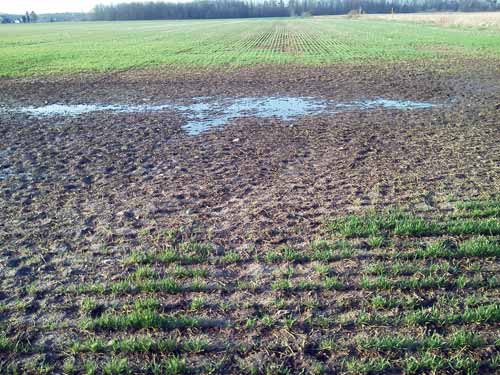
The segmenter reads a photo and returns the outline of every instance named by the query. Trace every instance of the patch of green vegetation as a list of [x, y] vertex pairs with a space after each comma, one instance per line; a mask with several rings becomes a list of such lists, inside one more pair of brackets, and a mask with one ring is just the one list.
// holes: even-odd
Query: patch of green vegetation
[[447, 369], [457, 373], [472, 374], [477, 374], [480, 367], [480, 362], [476, 359], [460, 354], [449, 357], [445, 357], [431, 352], [425, 352], [418, 356], [409, 355], [405, 358], [403, 363], [406, 373], [411, 374], [415, 374], [429, 371], [433, 373]]
[[439, 275], [448, 274], [457, 274], [461, 273], [460, 267], [452, 266], [448, 261], [438, 262], [434, 262], [427, 265], [423, 265], [412, 261], [408, 262], [398, 261], [392, 262], [376, 262], [368, 264], [363, 270], [363, 273], [368, 275], [387, 276], [392, 276], [411, 275], [418, 274], [427, 276], [439, 274]]
[[156, 278], [157, 274], [152, 267], [148, 265], [143, 265], [145, 266], [139, 266], [136, 270], [134, 274], [134, 278], [137, 280], [143, 280], [147, 279]]
[[65, 359], [63, 363], [63, 368], [64, 374], [73, 374], [77, 372], [76, 359], [73, 357], [69, 357]]
[[325, 289], [330, 290], [340, 290], [345, 289], [345, 288], [344, 284], [335, 277], [325, 277], [323, 280], [323, 285]]
[[408, 349], [408, 350], [427, 349], [465, 349], [476, 348], [484, 346], [486, 341], [482, 336], [475, 333], [462, 330], [459, 330], [449, 336], [443, 336], [436, 333], [417, 340], [414, 336], [391, 335], [368, 337], [362, 337], [357, 340], [359, 346], [364, 349], [374, 349], [380, 351], [392, 351]]
[[389, 235], [418, 237], [439, 234], [442, 230], [439, 224], [424, 219], [401, 211], [394, 210], [381, 213], [372, 212], [362, 216], [352, 215], [335, 219], [327, 224], [327, 228], [330, 232], [339, 234], [346, 238], [356, 238], [360, 237], [379, 238]]
[[202, 297], [196, 297], [191, 301], [190, 308], [192, 310], [200, 310], [205, 306], [206, 302], [204, 298]]
[[34, 348], [30, 342], [25, 340], [17, 340], [12, 338], [8, 338], [4, 333], [0, 333], [0, 352], [25, 353], [33, 352], [37, 348]]
[[208, 270], [204, 268], [187, 268], [183, 266], [179, 265], [176, 265], [173, 271], [173, 276], [174, 276], [178, 278], [204, 278], [208, 276]]
[[[368, 312], [362, 308], [358, 313], [354, 321], [356, 324], [363, 325], [374, 325], [381, 324], [385, 325], [390, 324], [398, 324], [400, 319], [384, 314]], [[351, 320], [344, 322], [349, 325], [352, 321]]]
[[343, 240], [333, 242], [324, 240], [316, 240], [310, 244], [310, 249], [312, 253], [310, 258], [313, 260], [326, 263], [343, 259], [349, 258], [353, 256], [353, 245], [349, 241]]
[[[495, 354], [491, 359], [490, 364], [489, 362], [489, 367], [494, 370], [496, 370], [500, 369], [500, 354]], [[497, 346], [498, 348], [498, 345]]]
[[80, 303], [81, 309], [85, 314], [91, 313], [90, 312], [97, 308], [97, 303], [95, 299], [91, 297], [84, 297]]
[[338, 348], [338, 344], [337, 341], [332, 338], [325, 338], [327, 339], [322, 339], [319, 344], [318, 347], [320, 351], [333, 351], [337, 349]]
[[83, 365], [84, 373], [86, 375], [93, 375], [97, 373], [98, 369], [98, 365], [94, 360], [88, 359], [86, 360], [85, 360]]
[[[21, 25], [0, 25], [0, 44], [2, 48], [2, 63], [0, 67], [0, 77], [15, 77], [85, 72], [126, 70], [137, 67], [169, 66], [169, 69], [252, 65], [259, 64], [296, 64], [315, 65], [364, 61], [379, 62], [409, 60], [428, 58], [449, 58], [449, 54], [442, 53], [447, 49], [458, 55], [483, 57], [500, 55], [500, 44], [494, 30], [453, 29], [428, 25], [365, 19], [353, 20], [338, 17], [327, 19], [309, 17], [305, 18], [282, 18], [235, 20], [212, 20], [52, 23]], [[177, 238], [177, 230], [165, 233], [172, 241]], [[169, 38], [160, 37], [168, 32]]]
[[376, 277], [378, 278], [371, 279], [366, 276], [362, 278], [361, 283], [362, 288], [374, 290], [391, 289], [409, 290], [443, 288], [456, 287], [462, 289], [466, 286], [478, 288], [485, 286], [482, 282], [471, 280], [466, 275], [461, 275], [454, 279], [450, 279], [447, 275], [439, 276], [434, 275], [428, 276], [417, 276], [396, 280], [389, 279], [384, 275]]
[[148, 310], [158, 310], [161, 306], [161, 301], [155, 297], [144, 297], [146, 298], [141, 298], [135, 299], [133, 307], [135, 311]]
[[309, 260], [309, 258], [296, 249], [291, 247], [283, 247], [281, 250], [281, 254], [284, 260], [288, 262], [296, 263]]
[[479, 236], [471, 238], [460, 243], [458, 247], [458, 255], [465, 257], [500, 257], [500, 242], [491, 239], [483, 236]]
[[219, 262], [222, 264], [234, 264], [240, 262], [242, 259], [241, 255], [237, 252], [235, 251], [231, 251], [226, 253], [220, 258]]
[[138, 310], [122, 315], [107, 313], [95, 319], [87, 320], [82, 323], [82, 327], [86, 329], [99, 330], [110, 330], [112, 331], [128, 329], [159, 328], [164, 329], [174, 329], [192, 327], [207, 326], [211, 323], [198, 318], [186, 316], [176, 316], [159, 314], [151, 310]]
[[164, 374], [171, 374], [173, 375], [178, 374], [182, 374], [188, 372], [189, 369], [187, 365], [186, 360], [181, 358], [177, 356], [171, 356], [166, 359], [162, 361], [161, 366], [163, 375]]
[[174, 245], [165, 247], [161, 252], [154, 252], [134, 251], [127, 259], [126, 264], [145, 265], [156, 263], [171, 264], [175, 263], [182, 264], [194, 264], [205, 263], [210, 257], [215, 255], [214, 249], [211, 244], [200, 243], [195, 241], [189, 241], [185, 242], [181, 242]]
[[285, 262], [294, 263], [299, 263], [306, 262], [310, 261], [310, 257], [302, 251], [288, 246], [284, 246], [275, 250], [270, 250], [266, 252], [264, 260], [269, 264]]
[[384, 373], [388, 371], [392, 366], [390, 361], [387, 358], [377, 357], [375, 358], [354, 358], [348, 359], [344, 361], [343, 366], [348, 373], [359, 374], [369, 374]]
[[454, 258], [475, 257], [484, 258], [500, 256], [500, 242], [497, 240], [483, 236], [476, 236], [461, 242], [457, 245], [447, 240], [442, 240], [431, 243], [424, 248], [405, 254], [401, 254], [402, 256], [407, 257], [428, 258]]
[[332, 232], [336, 232], [347, 238], [358, 237], [380, 236], [382, 228], [377, 217], [373, 215], [361, 216], [350, 215], [350, 216], [339, 218], [328, 224], [328, 229]]
[[447, 230], [448, 233], [454, 235], [500, 235], [500, 220], [497, 218], [488, 218], [484, 219], [465, 219], [455, 220], [448, 223]]
[[419, 303], [419, 302], [415, 297], [406, 295], [400, 298], [389, 296], [377, 295], [371, 298], [370, 304], [373, 308], [377, 310], [390, 309], [397, 307], [399, 307], [410, 310], [414, 309]]
[[126, 358], [120, 358], [112, 357], [103, 365], [102, 370], [102, 371], [104, 375], [120, 375], [127, 374], [131, 373], [131, 369], [129, 366], [128, 359]]
[[383, 246], [386, 240], [383, 236], [372, 236], [367, 239], [367, 242], [371, 248], [379, 248]]
[[69, 292], [77, 294], [87, 294], [85, 293], [94, 294], [104, 294], [106, 290], [106, 288], [104, 284], [100, 283], [91, 283], [89, 284], [78, 284], [73, 286], [68, 289], [68, 293]]
[[452, 216], [438, 220], [425, 218], [399, 210], [388, 210], [383, 212], [372, 212], [362, 215], [350, 215], [334, 219], [327, 223], [326, 228], [330, 233], [339, 235], [345, 238], [367, 238], [371, 242], [373, 247], [378, 247], [379, 243], [383, 243], [384, 238], [388, 236], [415, 237], [443, 235], [443, 234], [459, 236], [472, 235], [479, 235], [492, 236], [500, 234], [500, 220], [496, 217], [489, 217], [483, 218], [479, 215], [473, 218], [464, 218]]
[[481, 305], [474, 308], [466, 307], [463, 311], [455, 312], [454, 311], [446, 312], [434, 306], [428, 309], [423, 309], [412, 312], [405, 316], [405, 322], [408, 324], [422, 325], [429, 324], [439, 324], [443, 325], [448, 324], [488, 323], [496, 323], [500, 322], [500, 305], [496, 304], [489, 304], [487, 305]]
[[442, 357], [433, 353], [426, 352], [419, 356], [407, 356], [404, 361], [404, 365], [405, 371], [409, 374], [414, 374], [425, 370], [435, 372], [444, 368], [447, 367], [447, 361]]
[[0, 335], [0, 352], [3, 352], [11, 350], [14, 346], [11, 342], [6, 336], [2, 335], [1, 337]]
[[344, 284], [335, 277], [326, 276], [319, 282], [315, 282], [307, 280], [300, 280], [294, 283], [290, 278], [285, 278], [279, 279], [273, 282], [271, 286], [273, 290], [280, 291], [299, 291], [322, 290], [322, 289], [329, 290], [340, 290], [345, 289]]
[[[398, 218], [395, 222], [392, 230], [394, 235], [407, 236], [413, 236], [418, 237], [422, 236], [433, 235], [439, 233], [439, 225], [428, 221], [423, 218], [417, 217], [413, 217], [409, 216], [407, 217], [402, 217]], [[388, 226], [391, 228], [392, 224]]]
[[480, 218], [493, 217], [500, 218], [500, 201], [494, 200], [485, 200], [483, 201], [475, 201], [459, 202], [456, 206], [458, 210], [456, 215], [463, 217]]
[[293, 289], [294, 287], [292, 283], [289, 279], [280, 279], [275, 281], [274, 281], [271, 286], [273, 290], [289, 291]]

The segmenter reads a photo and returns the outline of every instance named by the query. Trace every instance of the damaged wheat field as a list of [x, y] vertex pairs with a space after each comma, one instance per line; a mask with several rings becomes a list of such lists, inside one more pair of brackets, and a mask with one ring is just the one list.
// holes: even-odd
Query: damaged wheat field
[[276, 19], [0, 25], [0, 374], [495, 374], [500, 372], [500, 41], [497, 28], [413, 23], [409, 20], [330, 17]]

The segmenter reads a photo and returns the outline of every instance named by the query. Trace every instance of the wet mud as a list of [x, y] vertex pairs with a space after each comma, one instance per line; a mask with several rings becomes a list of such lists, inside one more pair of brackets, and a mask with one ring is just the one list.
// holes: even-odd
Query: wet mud
[[255, 118], [275, 118], [285, 121], [290, 121], [302, 116], [325, 115], [332, 115], [339, 111], [354, 110], [368, 110], [376, 108], [396, 109], [403, 110], [432, 108], [437, 105], [431, 103], [402, 100], [372, 99], [356, 101], [349, 103], [339, 103], [311, 97], [258, 97], [236, 98], [224, 98], [217, 100], [207, 97], [193, 99], [193, 104], [187, 105], [180, 105], [175, 103], [151, 105], [119, 104], [54, 104], [38, 107], [29, 106], [25, 107], [0, 108], [4, 112], [29, 114], [40, 118], [61, 116], [70, 117], [76, 117], [97, 112], [120, 113], [148, 113], [166, 111], [172, 111], [185, 118], [184, 130], [190, 135], [197, 135], [209, 130], [227, 125], [236, 120], [244, 117]]
[[[117, 276], [116, 264], [138, 247], [146, 248], [156, 233], [181, 228], [187, 237], [210, 242], [223, 249], [244, 252], [251, 248], [259, 252], [283, 243], [298, 246], [320, 235], [325, 217], [374, 208], [402, 205], [418, 210], [432, 210], [454, 201], [494, 194], [500, 191], [500, 74], [498, 61], [462, 61], [445, 66], [420, 63], [377, 66], [294, 67], [284, 68], [254, 67], [231, 71], [166, 72], [158, 71], [128, 71], [115, 74], [0, 81], [0, 105], [8, 110], [0, 112], [0, 259], [1, 299], [7, 302], [28, 296], [19, 286], [36, 282], [45, 292], [29, 297], [34, 306], [18, 314], [12, 329], [73, 315], [54, 306], [71, 306], [70, 301], [50, 294], [51, 289], [91, 280], [97, 275], [111, 280]], [[89, 110], [85, 103], [105, 103], [102, 111]], [[124, 110], [123, 103], [129, 104], [137, 110]]]
[[[62, 242], [75, 235], [79, 244], [90, 244], [103, 226], [123, 231], [119, 212], [134, 211], [134, 227], [191, 225], [209, 229], [221, 243], [241, 245], [246, 242], [298, 241], [321, 221], [322, 216], [355, 207], [418, 202], [428, 194], [444, 197], [472, 197], [498, 188], [498, 134], [499, 72], [486, 62], [472, 78], [465, 65], [461, 74], [434, 72], [426, 67], [394, 66], [385, 70], [366, 67], [363, 74], [355, 67], [289, 69], [289, 73], [271, 68], [254, 68], [233, 72], [198, 72], [186, 78], [182, 89], [176, 90], [184, 76], [147, 72], [125, 72], [120, 75], [89, 77], [86, 84], [75, 77], [47, 82], [2, 81], [1, 107], [10, 109], [1, 113], [1, 147], [0, 180], [4, 243], [37, 246], [38, 240], [50, 242], [52, 233]], [[103, 107], [86, 107], [84, 103], [107, 103]], [[62, 100], [61, 95], [72, 89], [74, 94]]]

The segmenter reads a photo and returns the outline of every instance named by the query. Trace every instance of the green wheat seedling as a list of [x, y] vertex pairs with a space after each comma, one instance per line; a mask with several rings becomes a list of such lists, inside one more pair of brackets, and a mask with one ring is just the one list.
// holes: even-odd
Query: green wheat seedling
[[442, 325], [451, 324], [486, 323], [495, 323], [500, 322], [500, 305], [496, 304], [491, 304], [487, 305], [483, 305], [473, 308], [466, 307], [463, 311], [451, 311], [447, 312], [435, 307], [428, 309], [420, 309], [405, 316], [405, 322], [408, 324], [424, 325], [425, 324], [438, 324]]
[[374, 349], [380, 351], [394, 351], [406, 349], [410, 350], [425, 349], [470, 349], [482, 347], [486, 344], [486, 340], [481, 335], [463, 330], [459, 330], [449, 336], [443, 336], [435, 333], [417, 340], [411, 336], [393, 335], [369, 337], [362, 337], [357, 340], [358, 345], [364, 349]]
[[110, 359], [103, 365], [102, 370], [104, 375], [120, 375], [127, 374], [131, 373], [131, 369], [129, 366], [128, 359], [126, 358], [121, 358], [113, 357]]
[[383, 373], [387, 371], [392, 367], [391, 363], [388, 359], [379, 357], [380, 358], [370, 358], [366, 359], [356, 358], [348, 359], [344, 361], [343, 366], [348, 373], [359, 374], [370, 374]]
[[[10, 25], [1, 25], [0, 40], [2, 46], [2, 63], [0, 67], [0, 77], [26, 77], [60, 75], [87, 72], [108, 72], [125, 71], [138, 67], [149, 68], [192, 69], [196, 70], [225, 67], [234, 68], [252, 65], [285, 65], [296, 64], [310, 66], [367, 62], [374, 64], [402, 61], [449, 59], [449, 54], [442, 54], [444, 47], [460, 57], [492, 58], [500, 56], [500, 44], [495, 30], [472, 30], [465, 28], [449, 28], [432, 25], [364, 19], [354, 21], [342, 17], [324, 18], [310, 17], [306, 18], [282, 18], [231, 20], [208, 20], [108, 22], [91, 23], [85, 22], [28, 24], [15, 28]], [[158, 231], [157, 236], [145, 231], [140, 233], [142, 237], [155, 237], [157, 242], [167, 242], [171, 245], [176, 245], [183, 235], [183, 228]], [[477, 205], [479, 210], [486, 210], [485, 206]], [[168, 32], [169, 38], [158, 37]], [[467, 203], [466, 208], [470, 207], [473, 203]], [[21, 57], [23, 64], [18, 63]]]
[[81, 324], [85, 329], [98, 330], [108, 330], [112, 331], [128, 329], [159, 328], [164, 329], [188, 328], [189, 327], [210, 326], [212, 323], [194, 317], [186, 316], [176, 316], [159, 314], [151, 310], [137, 310], [124, 315], [108, 314], [104, 314], [95, 319], [85, 321]]
[[93, 338], [88, 340], [75, 342], [70, 345], [71, 352], [76, 354], [85, 352], [96, 353], [113, 353], [117, 354], [138, 353], [175, 353], [179, 352], [194, 353], [198, 353], [209, 349], [209, 341], [202, 339], [190, 339], [181, 341], [179, 338], [165, 338], [157, 339], [148, 335], [146, 336], [136, 336], [131, 338], [121, 339], [104, 340], [99, 338]]

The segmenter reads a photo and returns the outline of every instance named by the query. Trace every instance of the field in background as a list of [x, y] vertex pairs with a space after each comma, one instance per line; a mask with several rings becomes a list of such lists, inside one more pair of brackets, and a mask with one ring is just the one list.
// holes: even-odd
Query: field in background
[[452, 26], [459, 27], [464, 26], [468, 27], [489, 28], [500, 29], [500, 12], [477, 12], [467, 13], [459, 12], [455, 13], [447, 12], [438, 12], [434, 13], [424, 13], [402, 14], [388, 15], [384, 14], [372, 15], [364, 15], [363, 18], [378, 20], [390, 20], [406, 22], [413, 22], [434, 24], [438, 26], [444, 26], [448, 27]]
[[442, 58], [500, 56], [500, 41], [497, 30], [454, 29], [418, 24], [366, 19], [364, 15], [361, 19], [349, 19], [345, 17], [331, 17], [280, 19], [118, 22], [112, 23], [78, 23], [15, 25], [0, 25], [0, 77], [13, 77], [96, 71], [117, 70], [170, 64], [176, 67], [190, 67], [230, 65], [236, 66], [267, 63], [327, 64], [339, 62], [382, 61], [393, 61], [423, 58]]

